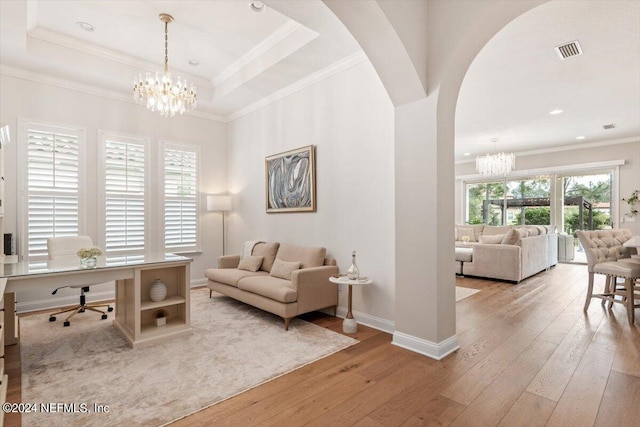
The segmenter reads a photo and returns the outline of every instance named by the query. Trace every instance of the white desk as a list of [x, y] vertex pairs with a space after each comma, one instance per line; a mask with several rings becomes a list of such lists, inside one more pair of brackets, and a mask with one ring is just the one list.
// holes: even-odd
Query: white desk
[[[50, 290], [61, 285], [81, 285], [116, 281], [116, 307], [114, 325], [124, 336], [132, 346], [191, 333], [190, 318], [190, 267], [191, 259], [173, 254], [156, 253], [152, 254], [99, 257], [95, 268], [83, 268], [80, 264], [80, 260], [59, 260], [36, 262], [25, 262], [0, 264], [0, 280], [7, 280], [4, 295], [5, 321], [4, 329], [5, 345], [15, 344], [18, 340], [18, 332], [15, 317], [15, 294], [25, 290], [42, 289]], [[152, 302], [149, 297], [149, 288], [155, 279], [160, 279], [167, 284], [167, 297], [161, 302]], [[155, 327], [155, 313], [162, 308], [167, 315], [167, 326]]]
[[338, 278], [330, 277], [329, 280], [332, 283], [339, 284], [348, 285], [348, 309], [347, 314], [343, 322], [343, 333], [357, 333], [357, 323], [353, 316], [352, 311], [352, 286], [357, 285], [368, 285], [372, 283], [372, 280], [367, 278], [366, 280], [361, 279], [351, 280], [344, 276]]

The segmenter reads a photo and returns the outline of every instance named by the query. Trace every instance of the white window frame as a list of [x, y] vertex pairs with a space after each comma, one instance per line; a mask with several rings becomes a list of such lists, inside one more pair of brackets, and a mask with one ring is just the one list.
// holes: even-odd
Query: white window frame
[[144, 199], [145, 210], [144, 221], [145, 225], [144, 242], [144, 249], [123, 250], [111, 251], [110, 254], [138, 253], [152, 251], [152, 245], [149, 238], [150, 222], [150, 217], [149, 213], [151, 209], [149, 193], [151, 189], [149, 185], [150, 179], [150, 167], [152, 163], [150, 153], [150, 138], [134, 135], [129, 135], [118, 132], [112, 132], [104, 130], [98, 130], [98, 165], [97, 184], [100, 206], [99, 212], [97, 212], [98, 222], [98, 245], [103, 248], [107, 249], [106, 238], [106, 202], [107, 198], [105, 177], [106, 179], [106, 157], [105, 144], [107, 139], [111, 139], [126, 143], [139, 144], [144, 146], [144, 157], [145, 165], [144, 180], [145, 188]]
[[[159, 206], [162, 213], [162, 218], [160, 226], [162, 231], [160, 244], [164, 251], [181, 254], [196, 253], [201, 252], [200, 213], [200, 200], [201, 162], [200, 146], [192, 144], [177, 143], [168, 141], [160, 141], [160, 152], [158, 153], [160, 169], [160, 174], [159, 185], [161, 188], [159, 192], [160, 196], [160, 201]], [[173, 150], [186, 151], [195, 153], [196, 157], [196, 185], [195, 200], [196, 240], [195, 245], [188, 247], [167, 246], [165, 241], [166, 233], [165, 226], [166, 222], [165, 213], [165, 204], [166, 200], [165, 187], [165, 150]]]
[[19, 117], [18, 124], [17, 154], [19, 163], [17, 176], [18, 180], [17, 187], [19, 201], [17, 207], [18, 253], [20, 260], [30, 261], [47, 259], [45, 256], [28, 257], [28, 187], [27, 183], [28, 177], [28, 132], [31, 127], [45, 132], [72, 132], [77, 134], [78, 144], [78, 234], [86, 234], [87, 227], [86, 220], [86, 199], [85, 195], [88, 189], [86, 182], [86, 137], [87, 133], [85, 127], [75, 125], [54, 123]]
[[[611, 170], [612, 176], [612, 198], [610, 208], [610, 213], [612, 221], [612, 227], [617, 229], [620, 225], [620, 211], [619, 170], [620, 166], [625, 165], [626, 160], [612, 160], [606, 161], [550, 167], [515, 171], [507, 177], [509, 180], [518, 179], [525, 179], [532, 178], [539, 175], [549, 175], [551, 180], [552, 188], [558, 176], [573, 173], [587, 173], [607, 169]], [[456, 177], [460, 182], [461, 186], [463, 224], [467, 222], [469, 213], [468, 206], [468, 185], [486, 182], [494, 182], [477, 174], [460, 176]], [[552, 225], [558, 226], [555, 216], [552, 211], [551, 221]], [[556, 198], [553, 193], [550, 196], [553, 204]]]

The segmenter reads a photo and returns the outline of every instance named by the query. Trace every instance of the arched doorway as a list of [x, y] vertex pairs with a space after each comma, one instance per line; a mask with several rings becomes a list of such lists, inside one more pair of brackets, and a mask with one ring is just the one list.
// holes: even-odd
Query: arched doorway
[[454, 2], [436, 1], [414, 2], [349, 2], [325, 0], [326, 4], [346, 26], [360, 44], [376, 69], [395, 106], [395, 164], [396, 298], [394, 344], [410, 349], [439, 360], [459, 348], [455, 330], [455, 300], [453, 242], [454, 216], [454, 119], [458, 93], [468, 66], [487, 41], [510, 21], [545, 1], [495, 2]]

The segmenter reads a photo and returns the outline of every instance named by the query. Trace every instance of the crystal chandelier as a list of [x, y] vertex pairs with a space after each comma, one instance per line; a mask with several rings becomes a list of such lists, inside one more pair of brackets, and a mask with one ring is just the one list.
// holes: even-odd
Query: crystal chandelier
[[476, 169], [479, 174], [486, 176], [505, 176], [515, 168], [515, 155], [512, 153], [506, 153], [502, 152], [497, 154], [487, 154], [483, 156], [478, 156], [476, 159]]
[[168, 69], [168, 24], [173, 21], [173, 16], [163, 13], [159, 15], [160, 19], [165, 24], [165, 44], [164, 73], [161, 77], [157, 71], [154, 78], [151, 73], [147, 73], [143, 79], [141, 73], [133, 86], [134, 99], [139, 105], [144, 105], [152, 111], [159, 111], [161, 115], [166, 117], [173, 116], [177, 113], [182, 114], [191, 110], [196, 107], [196, 102], [197, 98], [196, 91], [194, 86], [178, 76], [177, 81], [174, 83]]

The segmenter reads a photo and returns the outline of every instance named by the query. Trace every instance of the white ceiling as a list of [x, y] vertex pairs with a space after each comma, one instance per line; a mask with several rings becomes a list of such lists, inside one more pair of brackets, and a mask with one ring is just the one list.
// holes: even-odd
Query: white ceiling
[[[467, 72], [459, 96], [456, 115], [456, 160], [473, 159], [479, 154], [506, 150], [518, 152], [556, 147], [640, 137], [640, 2], [635, 1], [556, 1], [544, 4], [517, 18], [496, 35], [480, 52]], [[584, 54], [560, 60], [553, 47], [578, 39]], [[613, 130], [604, 130], [602, 125], [616, 123]], [[564, 112], [555, 116], [548, 114], [556, 108]], [[497, 137], [498, 143], [490, 142]], [[577, 136], [586, 136], [578, 141]]]
[[[215, 118], [228, 118], [317, 72], [359, 53], [361, 48], [340, 22], [320, 0], [264, 0], [270, 6], [262, 13], [251, 12], [248, 0], [184, 1], [112, 1], [0, 0], [0, 62], [5, 70], [24, 70], [97, 88], [104, 92], [130, 99], [133, 80], [139, 73], [161, 70], [164, 58], [164, 28], [158, 13], [169, 13], [176, 19], [169, 27], [169, 69], [197, 84], [199, 100], [197, 112]], [[456, 160], [474, 159], [477, 154], [498, 150], [521, 151], [638, 137], [640, 133], [640, 1], [554, 1], [538, 7], [513, 21], [486, 45], [471, 65], [461, 88], [456, 113]], [[574, 40], [580, 41], [584, 54], [561, 62], [554, 50], [555, 46]], [[79, 20], [95, 25], [95, 32], [84, 32], [76, 24]], [[601, 125], [615, 123], [616, 129], [604, 131]], [[554, 109], [563, 109], [563, 114], [552, 116], [547, 113]], [[200, 62], [197, 68], [187, 64], [192, 58]]]
[[[162, 71], [164, 59], [164, 25], [157, 16], [161, 13], [170, 13], [175, 21], [169, 24], [169, 71], [196, 84], [198, 92], [198, 111], [208, 113], [214, 117], [225, 117], [244, 108], [305, 77], [361, 51], [359, 46], [333, 14], [318, 0], [307, 1], [292, 10], [285, 0], [264, 1], [276, 7], [266, 7], [259, 14], [251, 10], [249, 0], [184, 1], [59, 1], [53, 0], [27, 1], [1, 0], [0, 5], [0, 61], [3, 65], [39, 73], [130, 95], [134, 78], [140, 73]], [[86, 22], [96, 27], [94, 32], [85, 32], [75, 22]], [[199, 66], [189, 66], [189, 60], [198, 60]], [[278, 12], [275, 8], [288, 11], [288, 17]]]

